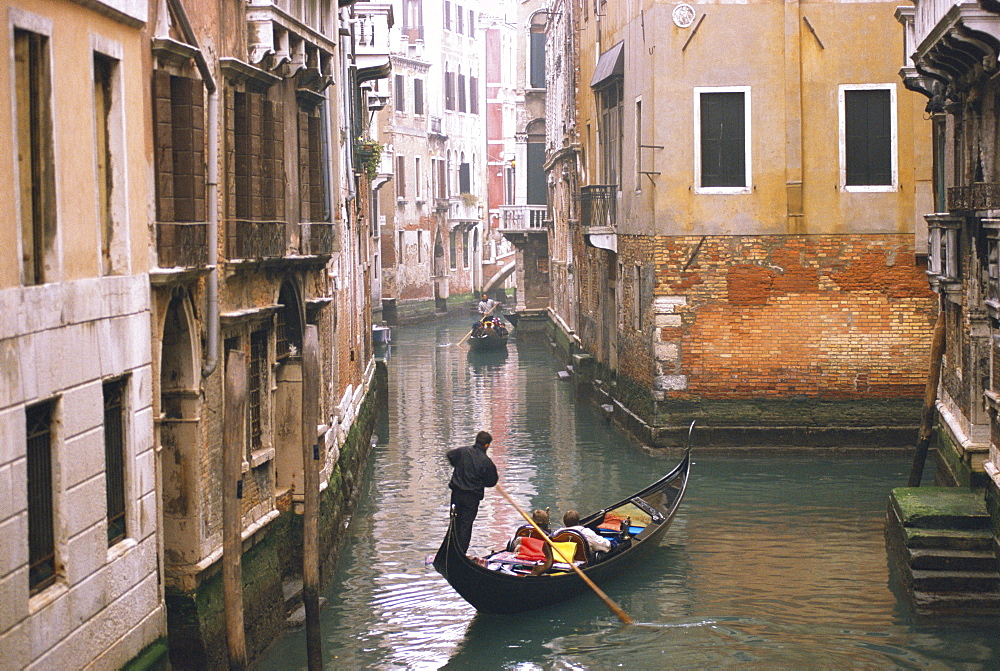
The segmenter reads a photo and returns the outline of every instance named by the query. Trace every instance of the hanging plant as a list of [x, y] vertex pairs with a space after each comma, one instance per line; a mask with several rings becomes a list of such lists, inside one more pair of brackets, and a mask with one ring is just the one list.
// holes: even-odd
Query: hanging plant
[[363, 137], [359, 137], [356, 142], [355, 151], [357, 169], [364, 172], [368, 179], [374, 179], [377, 174], [381, 161], [383, 146], [378, 141]]

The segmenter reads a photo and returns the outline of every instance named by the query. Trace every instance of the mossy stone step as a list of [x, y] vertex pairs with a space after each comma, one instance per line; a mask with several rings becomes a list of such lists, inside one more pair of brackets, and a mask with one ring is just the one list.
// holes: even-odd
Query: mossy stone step
[[959, 487], [903, 487], [893, 489], [891, 499], [903, 527], [965, 529], [989, 529], [990, 519], [983, 495]]
[[915, 570], [971, 571], [976, 572], [996, 572], [998, 568], [996, 555], [992, 552], [984, 551], [922, 549], [908, 548], [908, 562], [911, 568]]
[[993, 551], [993, 535], [990, 529], [938, 529], [915, 527], [902, 527], [906, 547], [917, 549], [942, 549], [976, 551]]
[[980, 593], [993, 593], [1000, 592], [1000, 575], [995, 571], [953, 571], [931, 570], [912, 570], [912, 584], [914, 591], [929, 592], [957, 592]]

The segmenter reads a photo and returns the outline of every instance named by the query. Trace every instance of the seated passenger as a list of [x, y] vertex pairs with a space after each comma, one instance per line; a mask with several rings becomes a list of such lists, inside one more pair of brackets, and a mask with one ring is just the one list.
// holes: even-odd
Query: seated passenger
[[609, 552], [612, 548], [612, 544], [610, 540], [601, 536], [590, 528], [580, 525], [580, 517], [576, 510], [569, 510], [564, 514], [563, 523], [564, 527], [576, 531], [582, 535], [587, 542], [591, 550], [601, 552]]
[[535, 509], [532, 515], [532, 521], [547, 535], [552, 535], [549, 526], [549, 514], [548, 509], [545, 510]]

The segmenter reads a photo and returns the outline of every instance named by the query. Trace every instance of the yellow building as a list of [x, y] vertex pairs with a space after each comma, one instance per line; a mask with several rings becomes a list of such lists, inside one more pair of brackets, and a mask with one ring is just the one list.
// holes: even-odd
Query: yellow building
[[664, 442], [695, 418], [702, 418], [718, 442], [777, 441], [795, 444], [904, 443], [913, 438], [924, 380], [936, 300], [926, 287], [923, 213], [931, 202], [930, 146], [922, 99], [899, 83], [894, 3], [886, 2], [615, 3], [598, 0], [575, 8], [580, 48], [575, 140], [581, 154], [578, 193], [580, 235], [572, 254], [574, 275], [556, 283], [577, 283], [578, 305], [562, 318], [580, 349], [595, 356], [607, 393], [632, 411], [632, 428], [652, 442]]
[[146, 3], [126, 0], [98, 0], [82, 3], [49, 0], [0, 2], [4, 26], [0, 41], [0, 141], [6, 166], [0, 172], [0, 237], [0, 473], [0, 665], [11, 668], [119, 668], [165, 634], [165, 614], [158, 571], [157, 512], [151, 377], [147, 148]]

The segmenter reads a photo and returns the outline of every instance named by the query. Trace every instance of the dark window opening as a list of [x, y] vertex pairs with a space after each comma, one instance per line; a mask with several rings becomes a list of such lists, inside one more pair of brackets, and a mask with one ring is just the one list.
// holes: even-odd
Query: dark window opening
[[479, 114], [479, 91], [478, 78], [470, 76], [469, 79], [469, 112], [473, 114]]
[[419, 115], [424, 115], [423, 92], [423, 85], [424, 83], [422, 79], [414, 79], [413, 85], [414, 87], [414, 101], [413, 105], [414, 109], [414, 114]]
[[263, 446], [264, 421], [263, 403], [267, 379], [267, 349], [268, 335], [266, 330], [259, 330], [250, 334], [250, 352], [247, 396], [249, 420], [249, 450], [258, 450]]
[[398, 112], [405, 112], [405, 87], [403, 75], [398, 74], [394, 76], [395, 86], [395, 110]]
[[459, 189], [460, 193], [471, 193], [471, 171], [469, 163], [464, 162], [459, 165]]
[[746, 187], [745, 111], [743, 92], [706, 92], [700, 94], [701, 187]]
[[844, 90], [846, 186], [886, 186], [892, 184], [891, 94], [889, 89]]
[[33, 596], [56, 581], [54, 529], [54, 507], [52, 483], [52, 429], [55, 401], [50, 401], [26, 408], [28, 516], [29, 566], [29, 593]]
[[531, 88], [546, 88], [545, 76], [546, 74], [545, 63], [545, 58], [546, 36], [544, 32], [535, 31], [530, 33], [530, 59], [529, 66], [530, 70], [529, 75]]
[[109, 547], [126, 538], [125, 479], [126, 447], [125, 432], [125, 417], [126, 405], [124, 400], [127, 381], [120, 379], [103, 384], [105, 461], [107, 516], [107, 537]]

